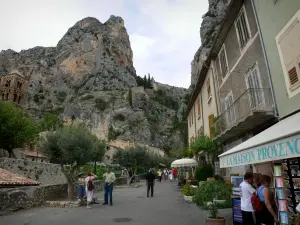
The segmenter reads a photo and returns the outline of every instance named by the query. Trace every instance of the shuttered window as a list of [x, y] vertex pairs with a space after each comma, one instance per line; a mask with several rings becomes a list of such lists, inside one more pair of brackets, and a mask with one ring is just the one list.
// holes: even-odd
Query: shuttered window
[[211, 97], [211, 88], [210, 83], [210, 79], [208, 76], [207, 85], [207, 90], [208, 98]]
[[211, 114], [211, 116], [210, 114], [208, 118], [209, 122], [209, 127], [210, 135], [212, 138], [213, 133], [212, 135], [212, 128], [214, 116], [214, 114]]
[[201, 116], [201, 112], [200, 101], [198, 98], [197, 102], [197, 106], [198, 118], [202, 117]]
[[286, 78], [286, 83], [288, 88], [291, 93], [300, 87], [300, 10], [298, 11], [299, 17], [294, 18], [283, 32], [277, 39], [278, 46], [280, 49], [281, 54], [281, 58], [283, 65], [283, 70], [285, 70]]
[[236, 29], [238, 36], [239, 42], [241, 49], [245, 47], [245, 46], [248, 42], [250, 38], [250, 35], [247, 24], [245, 10], [243, 7], [239, 15], [236, 20]]
[[220, 72], [223, 79], [227, 74], [228, 72], [228, 64], [226, 55], [225, 46], [224, 44], [221, 50], [220, 50], [218, 58], [219, 58], [220, 70]]
[[231, 92], [225, 99], [225, 111], [227, 120], [227, 124], [230, 125], [235, 122], [236, 117], [235, 113], [234, 104], [233, 106], [234, 101], [233, 100], [233, 96]]

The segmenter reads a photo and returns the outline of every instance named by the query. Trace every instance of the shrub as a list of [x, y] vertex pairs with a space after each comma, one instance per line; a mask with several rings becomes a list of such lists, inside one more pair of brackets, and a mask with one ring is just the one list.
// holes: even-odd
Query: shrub
[[194, 202], [203, 209], [208, 209], [210, 214], [210, 218], [218, 218], [218, 209], [223, 208], [225, 207], [221, 205], [218, 203], [214, 201], [216, 200], [225, 200], [225, 205], [226, 205], [230, 204], [231, 200], [231, 196], [232, 190], [231, 185], [224, 183], [226, 182], [218, 181], [204, 181], [196, 191], [194, 198]]
[[187, 184], [183, 186], [180, 190], [185, 196], [194, 196], [196, 192], [197, 189], [193, 187], [189, 184]]
[[67, 93], [63, 91], [58, 91], [56, 94], [57, 101], [58, 100], [61, 102], [63, 102], [65, 99], [67, 95]]
[[208, 177], [213, 177], [214, 170], [213, 169], [212, 165], [210, 164], [205, 164], [207, 165], [197, 167], [196, 172], [196, 179], [199, 181], [206, 181]]
[[105, 110], [107, 106], [107, 102], [101, 98], [99, 98], [95, 99], [95, 101], [96, 105], [95, 105], [97, 109], [102, 110], [100, 111], [104, 111]]

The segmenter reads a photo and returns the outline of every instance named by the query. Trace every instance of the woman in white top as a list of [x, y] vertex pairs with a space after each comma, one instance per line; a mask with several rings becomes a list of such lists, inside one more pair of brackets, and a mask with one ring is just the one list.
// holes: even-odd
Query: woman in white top
[[92, 181], [97, 177], [96, 175], [89, 171], [88, 173], [88, 177], [85, 178], [85, 185], [87, 200], [87, 207], [85, 208], [91, 209], [90, 203], [92, 202], [93, 198], [94, 189], [94, 185]]

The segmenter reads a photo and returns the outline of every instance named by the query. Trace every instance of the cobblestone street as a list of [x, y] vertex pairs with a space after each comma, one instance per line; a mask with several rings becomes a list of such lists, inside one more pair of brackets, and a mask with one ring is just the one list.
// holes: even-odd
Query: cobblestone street
[[[186, 224], [184, 225], [205, 224], [206, 213], [202, 211], [194, 204], [189, 204], [184, 202], [183, 197], [175, 183], [159, 183], [157, 182], [155, 186], [155, 196], [152, 198], [146, 198], [146, 189], [145, 184], [138, 188], [116, 188], [114, 192], [114, 206], [93, 205], [93, 209], [87, 209], [83, 207], [77, 208], [37, 208], [29, 210], [17, 212], [7, 216], [0, 217], [0, 224], [15, 225], [51, 225], [55, 224], [74, 225], [87, 225], [102, 224], [109, 225], [116, 224], [157, 225], [162, 225], [166, 224], [179, 225]], [[227, 224], [232, 224], [231, 219], [231, 210], [226, 210], [221, 212], [228, 216]], [[101, 192], [95, 195], [103, 202], [103, 196]]]

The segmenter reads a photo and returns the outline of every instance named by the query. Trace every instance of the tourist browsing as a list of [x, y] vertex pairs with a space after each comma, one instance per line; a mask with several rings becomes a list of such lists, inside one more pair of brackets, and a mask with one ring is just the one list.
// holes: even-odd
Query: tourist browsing
[[108, 203], [108, 195], [109, 193], [110, 202], [111, 207], [113, 205], [112, 196], [113, 189], [113, 185], [116, 179], [115, 174], [109, 170], [111, 169], [107, 167], [105, 175], [104, 173], [103, 176], [105, 178], [104, 195], [104, 201], [103, 205], [107, 205]]
[[241, 202], [241, 207], [242, 215], [243, 225], [254, 225], [253, 211], [254, 211], [252, 206], [251, 199], [253, 195], [256, 195], [256, 191], [253, 187], [252, 185], [253, 183], [253, 173], [251, 172], [247, 172], [244, 176], [244, 181], [240, 184]]

